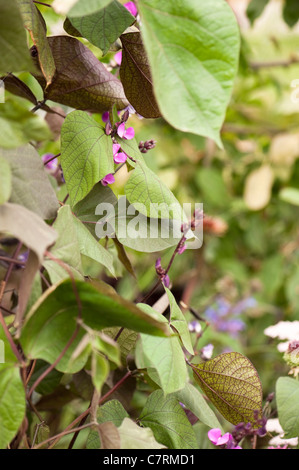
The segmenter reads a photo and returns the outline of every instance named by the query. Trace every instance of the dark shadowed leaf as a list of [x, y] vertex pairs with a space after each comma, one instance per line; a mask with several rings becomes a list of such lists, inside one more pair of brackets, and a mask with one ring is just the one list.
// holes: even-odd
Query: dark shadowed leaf
[[110, 47], [119, 37], [135, 20], [135, 19], [126, 8], [121, 5], [117, 0], [114, 0], [104, 8], [90, 15], [79, 17], [69, 17], [64, 24], [64, 28], [68, 34], [76, 36], [81, 36], [85, 38], [90, 42], [101, 49], [104, 55], [107, 53]]
[[257, 371], [249, 360], [241, 354], [236, 352], [224, 353], [219, 355], [213, 359], [201, 364], [192, 365], [194, 377], [204, 392], [211, 401], [225, 418], [230, 422], [235, 425], [241, 422], [250, 422], [254, 424], [257, 418], [256, 413], [260, 419], [262, 412], [262, 386]]
[[269, 0], [251, 0], [247, 8], [246, 13], [251, 23], [252, 25], [258, 17], [260, 17], [264, 10], [264, 9], [269, 2]]
[[121, 35], [122, 49], [122, 60], [120, 70], [120, 77], [123, 84], [126, 96], [131, 104], [140, 115], [147, 118], [157, 118], [161, 116], [156, 100], [153, 89], [151, 73], [149, 62], [143, 44], [142, 37], [139, 31], [125, 33]]
[[55, 36], [48, 38], [49, 43], [55, 63], [56, 69], [55, 77], [50, 85], [46, 88], [46, 82], [41, 73], [35, 75], [43, 89], [45, 98], [71, 107], [96, 113], [102, 112], [111, 109], [114, 103], [118, 109], [124, 109], [128, 104], [121, 82], [118, 78], [109, 72], [106, 68], [87, 47], [78, 40], [74, 38], [66, 36]]
[[40, 12], [32, 0], [17, 0], [22, 16], [25, 28], [29, 31], [30, 36], [38, 52], [39, 65], [48, 85], [51, 82], [55, 72], [55, 65], [51, 50], [47, 40], [47, 29], [46, 24]]
[[299, 19], [299, 5], [297, 0], [286, 0], [283, 11], [283, 17], [286, 23], [291, 27], [295, 26]]

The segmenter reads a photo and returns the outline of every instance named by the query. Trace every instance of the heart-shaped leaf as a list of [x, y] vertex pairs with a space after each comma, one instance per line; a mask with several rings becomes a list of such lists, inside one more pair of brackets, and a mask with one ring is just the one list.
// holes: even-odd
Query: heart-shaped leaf
[[153, 89], [151, 73], [147, 55], [143, 45], [142, 37], [139, 31], [125, 33], [121, 35], [122, 49], [122, 60], [120, 70], [120, 76], [125, 92], [127, 98], [131, 104], [139, 114], [146, 118], [156, 118], [161, 117], [161, 113], [157, 104]]
[[[128, 104], [122, 85], [119, 79], [108, 71], [104, 65], [98, 60], [88, 47], [78, 40], [72, 37], [64, 36], [47, 37], [51, 49], [55, 64], [56, 70], [55, 76], [51, 84], [47, 87], [46, 81], [41, 73], [34, 75], [44, 90], [44, 98], [77, 109], [86, 110], [90, 112], [99, 113], [111, 109], [114, 104], [119, 110], [124, 109]], [[34, 61], [38, 66], [37, 56]]]
[[191, 365], [193, 370], [194, 378], [211, 401], [224, 417], [230, 422], [235, 425], [241, 422], [250, 422], [255, 425], [257, 418], [261, 418], [262, 394], [262, 386], [257, 372], [252, 363], [246, 357], [239, 353], [235, 352], [221, 354], [213, 359], [201, 364]]
[[185, 413], [178, 400], [172, 396], [165, 396], [162, 390], [155, 390], [149, 397], [141, 413], [140, 418], [141, 423], [152, 430], [156, 440], [170, 449], [196, 449], [197, 445], [195, 433]]
[[74, 205], [84, 198], [91, 190], [95, 184], [101, 180], [105, 175], [113, 172], [114, 168], [112, 146], [111, 138], [105, 134], [104, 129], [90, 116], [86, 112], [80, 111], [74, 111], [67, 115], [61, 130], [61, 156], [60, 160], [64, 176], [72, 205]]
[[174, 127], [180, 130], [197, 134], [211, 138], [221, 145], [220, 132], [225, 116], [237, 71], [240, 43], [238, 26], [234, 13], [225, 0], [211, 0], [207, 1], [189, 0], [180, 1], [158, 0], [138, 0], [138, 8], [141, 18], [141, 30], [151, 69], [156, 99], [163, 117]]
[[116, 0], [113, 0], [109, 5], [93, 14], [79, 17], [71, 17], [67, 18], [64, 24], [64, 28], [68, 34], [75, 36], [81, 36], [85, 38], [90, 42], [101, 49], [104, 55], [107, 53], [110, 47], [119, 37], [135, 20], [128, 10]]

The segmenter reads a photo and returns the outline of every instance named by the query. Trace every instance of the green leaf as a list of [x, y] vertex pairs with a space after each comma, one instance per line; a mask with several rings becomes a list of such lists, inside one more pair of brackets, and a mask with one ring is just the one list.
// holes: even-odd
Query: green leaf
[[121, 444], [121, 449], [162, 449], [166, 447], [157, 442], [151, 429], [149, 428], [142, 428], [137, 424], [127, 417], [126, 417], [118, 428]]
[[169, 300], [170, 306], [170, 324], [178, 333], [183, 345], [190, 355], [194, 355], [194, 351], [193, 348], [190, 334], [186, 320], [184, 315], [178, 305], [171, 291], [167, 288], [165, 288]]
[[[137, 349], [135, 356], [136, 363], [139, 368], [147, 368], [150, 376], [152, 368], [158, 375], [159, 380], [158, 382], [165, 394], [172, 393], [185, 387], [187, 379], [187, 369], [184, 354], [178, 336], [174, 335], [165, 338], [160, 338], [145, 334], [140, 334], [140, 345]], [[167, 320], [162, 315], [155, 311], [149, 306], [145, 304], [137, 304], [144, 311], [168, 325]], [[169, 328], [169, 334], [171, 335], [171, 331]]]
[[125, 186], [125, 194], [129, 202], [142, 214], [152, 218], [176, 219], [182, 222], [184, 221], [184, 216], [183, 211], [179, 203], [171, 191], [164, 184], [153, 171], [148, 168], [143, 162], [137, 162], [135, 169], [131, 173], [130, 177]]
[[69, 12], [70, 16], [74, 16], [75, 17], [79, 16], [83, 16], [95, 13], [100, 10], [104, 8], [111, 3], [112, 0], [77, 0], [74, 5]]
[[250, 361], [240, 353], [233, 352], [231, 353], [224, 353], [219, 355], [213, 359], [201, 364], [192, 364], [193, 374], [195, 379], [201, 388], [210, 400], [224, 417], [228, 421], [235, 425], [241, 422], [250, 422], [255, 425], [257, 419], [256, 414], [261, 418], [262, 410], [262, 389], [260, 380], [256, 370]]
[[126, 96], [130, 103], [139, 114], [146, 118], [156, 118], [161, 117], [161, 113], [157, 104], [153, 89], [151, 73], [147, 55], [144, 48], [141, 34], [139, 31], [123, 33], [120, 38], [122, 43], [122, 60], [120, 68], [120, 76]]
[[16, 359], [5, 336], [2, 326], [0, 326], [0, 341], [3, 346], [5, 355], [5, 363], [0, 363], [0, 394], [1, 398], [0, 403], [0, 449], [6, 449], [11, 440], [14, 438], [25, 416], [26, 407], [25, 392], [21, 378], [19, 369], [15, 363]]
[[[130, 417], [122, 405], [119, 401], [114, 399], [109, 401], [100, 407], [98, 408], [97, 419], [98, 423], [101, 424], [108, 422], [113, 423], [116, 427], [121, 426], [124, 419]], [[86, 445], [87, 449], [101, 449], [101, 443], [98, 432], [92, 430], [89, 435], [87, 441]]]
[[228, 206], [230, 202], [230, 198], [228, 192], [227, 187], [220, 172], [214, 168], [201, 168], [196, 174], [196, 182], [198, 187], [201, 192], [206, 205], [207, 204], [222, 208]]
[[15, 99], [8, 98], [0, 107], [0, 126], [1, 138], [0, 147], [8, 149], [18, 147], [32, 141], [41, 142], [52, 138], [52, 134], [47, 125], [46, 122], [37, 115], [30, 112], [27, 108], [22, 99]]
[[155, 390], [149, 397], [140, 415], [140, 420], [143, 425], [150, 428], [153, 432], [156, 440], [170, 449], [197, 449], [197, 444], [195, 434], [191, 425], [187, 417], [178, 400], [171, 396], [165, 397], [162, 390]]
[[109, 374], [110, 369], [107, 360], [101, 355], [95, 352], [92, 353], [91, 362], [91, 373], [92, 381], [96, 390], [100, 393], [103, 386]]
[[0, 150], [0, 154], [10, 166], [12, 177], [12, 192], [9, 201], [21, 205], [34, 212], [44, 219], [49, 219], [54, 218], [59, 207], [58, 201], [54, 190], [50, 182], [42, 161], [39, 155], [33, 146], [29, 144], [12, 150]]
[[[104, 64], [101, 63], [89, 48], [80, 41], [70, 36], [55, 36], [47, 38], [49, 43], [56, 67], [55, 78], [52, 83], [47, 86], [47, 84], [40, 69], [34, 76], [37, 79], [44, 91], [44, 98], [77, 109], [85, 110], [94, 113], [99, 113], [111, 109], [114, 104], [121, 110], [127, 106], [128, 102], [124, 94], [123, 86], [118, 78], [107, 70]], [[39, 68], [38, 60], [35, 56], [35, 65]]]
[[172, 395], [178, 400], [185, 405], [186, 409], [190, 410], [201, 422], [205, 424], [211, 428], [218, 428], [223, 429], [217, 418], [215, 414], [207, 403], [202, 394], [191, 383], [187, 383], [183, 389], [176, 392]]
[[113, 263], [113, 255], [98, 242], [91, 234], [84, 224], [80, 220], [73, 216], [72, 221], [73, 222], [78, 240], [80, 252], [81, 254], [86, 256], [106, 267], [114, 277], [116, 277], [114, 268]]
[[282, 427], [286, 434], [286, 438], [298, 437], [299, 431], [299, 385], [298, 381], [292, 378], [286, 377], [280, 377], [276, 383], [276, 400], [277, 404], [279, 421]]
[[285, 21], [291, 28], [295, 26], [299, 19], [299, 8], [298, 1], [296, 0], [286, 0], [285, 3], [283, 10], [283, 17]]
[[51, 83], [53, 77], [55, 73], [55, 65], [51, 50], [47, 40], [47, 26], [40, 12], [32, 0], [17, 0], [23, 18], [24, 26], [29, 32], [34, 45], [37, 47], [39, 64], [46, 80], [47, 84]]
[[62, 265], [51, 259], [46, 259], [43, 264], [49, 275], [51, 282], [55, 283], [67, 278], [71, 275], [77, 279], [83, 280], [83, 276], [79, 243], [77, 236], [77, 232], [73, 223], [73, 217], [69, 206], [64, 206], [59, 209], [57, 217], [53, 225], [53, 227], [58, 234], [58, 239], [50, 251], [54, 257], [60, 260], [65, 265], [67, 265], [67, 269]]
[[80, 36], [84, 37], [90, 42], [101, 49], [104, 55], [107, 53], [110, 47], [119, 37], [135, 20], [128, 10], [116, 0], [114, 0], [104, 8], [90, 15], [86, 15], [79, 17], [69, 17], [64, 24], [64, 28], [69, 34], [77, 36], [73, 31], [72, 27], [76, 29]]
[[12, 0], [8, 2], [1, 0], [0, 7], [0, 47], [1, 51], [0, 64], [0, 73], [27, 71], [33, 71], [34, 69], [27, 46], [27, 39], [25, 30], [24, 30], [22, 17], [17, 4], [16, 0]]
[[246, 12], [247, 16], [249, 19], [251, 24], [253, 24], [256, 19], [260, 17], [269, 1], [270, 0], [251, 0], [247, 8]]
[[73, 206], [84, 198], [91, 190], [95, 184], [105, 176], [114, 171], [112, 144], [111, 138], [105, 134], [104, 130], [93, 118], [83, 111], [74, 111], [67, 115], [61, 130], [61, 155], [60, 160], [71, 202]]
[[9, 198], [11, 193], [12, 185], [12, 179], [11, 170], [9, 165], [7, 161], [2, 157], [0, 152], [0, 205], [7, 201]]
[[[133, 330], [162, 336], [168, 333], [164, 324], [149, 316], [132, 303], [122, 298], [110, 288], [96, 282], [89, 283], [82, 281], [73, 281], [69, 279], [48, 289], [34, 306], [26, 317], [26, 321], [22, 329], [21, 342], [27, 357], [45, 360], [50, 363], [55, 361], [75, 331], [79, 310], [83, 321], [89, 328], [99, 331], [110, 326], [126, 327]], [[72, 355], [85, 333], [84, 329], [80, 328], [79, 333], [57, 366], [58, 371], [75, 373], [84, 367], [89, 353], [84, 354], [71, 361]], [[78, 299], [80, 299], [80, 303], [78, 307]]]
[[296, 206], [299, 206], [299, 190], [296, 188], [288, 187], [284, 187], [279, 193], [279, 198], [283, 201]]
[[174, 2], [166, 0], [140, 0], [137, 7], [141, 17], [141, 30], [151, 69], [156, 99], [161, 113], [168, 123], [179, 130], [201, 135], [215, 140], [218, 145], [222, 146], [220, 132], [225, 116], [238, 66], [240, 42], [238, 25], [234, 13], [225, 0], [210, 0], [206, 2], [198, 2], [198, 0], [181, 0]]

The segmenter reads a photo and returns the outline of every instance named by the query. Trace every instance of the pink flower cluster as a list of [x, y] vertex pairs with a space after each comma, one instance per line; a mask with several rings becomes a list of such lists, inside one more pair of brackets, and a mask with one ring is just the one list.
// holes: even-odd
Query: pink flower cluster
[[232, 435], [228, 432], [222, 435], [222, 431], [218, 428], [212, 428], [208, 433], [208, 437], [209, 439], [214, 445], [223, 447], [227, 449], [242, 449], [239, 445], [235, 445], [235, 443]]
[[[134, 128], [132, 127], [125, 128], [125, 122], [116, 123], [116, 133], [121, 139], [130, 140], [134, 138], [135, 134]], [[127, 153], [123, 152], [119, 143], [113, 143], [112, 147], [113, 149], [113, 159], [116, 164], [125, 163], [127, 159]], [[106, 186], [115, 182], [114, 174], [110, 173], [105, 176], [101, 181], [102, 185]]]

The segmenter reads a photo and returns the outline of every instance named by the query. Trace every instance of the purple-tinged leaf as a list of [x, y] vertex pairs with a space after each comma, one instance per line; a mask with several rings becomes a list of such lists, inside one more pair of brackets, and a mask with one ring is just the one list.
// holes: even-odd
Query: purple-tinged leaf
[[241, 422], [250, 422], [255, 425], [257, 418], [261, 418], [262, 410], [262, 386], [257, 372], [252, 363], [246, 357], [239, 353], [235, 352], [221, 354], [210, 360], [201, 364], [191, 365], [193, 370], [194, 378], [207, 396], [223, 416], [230, 422], [235, 425]]
[[132, 106], [135, 108], [136, 112], [146, 118], [157, 118], [161, 116], [153, 90], [151, 72], [147, 56], [143, 44], [141, 35], [139, 31], [129, 32], [121, 35], [122, 48], [122, 60], [120, 70], [120, 77], [123, 84], [126, 96]]
[[[46, 88], [46, 82], [41, 73], [35, 76], [43, 89], [45, 98], [77, 109], [84, 110], [94, 113], [101, 113], [111, 108], [115, 104], [118, 109], [124, 109], [128, 104], [121, 82], [112, 74], [105, 67], [87, 47], [78, 40], [74, 38], [65, 36], [48, 37], [49, 44], [54, 58], [56, 69], [55, 77], [50, 85]], [[33, 48], [32, 53], [37, 52]]]

